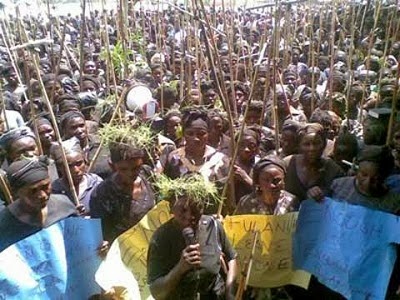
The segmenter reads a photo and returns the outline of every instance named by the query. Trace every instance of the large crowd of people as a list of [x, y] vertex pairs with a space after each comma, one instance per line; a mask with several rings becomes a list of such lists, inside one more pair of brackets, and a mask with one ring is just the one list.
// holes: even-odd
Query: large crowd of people
[[[400, 23], [398, 6], [388, 3], [282, 3], [272, 8], [244, 9], [216, 8], [195, 0], [194, 7], [171, 4], [167, 10], [134, 10], [93, 11], [85, 18], [70, 15], [58, 17], [9, 16], [1, 21], [0, 61], [1, 83], [0, 145], [2, 165], [1, 169], [0, 250], [68, 216], [83, 216], [101, 219], [104, 240], [111, 243], [121, 234], [139, 222], [162, 198], [155, 185], [159, 177], [184, 178], [197, 174], [216, 185], [224, 203], [199, 203], [184, 195], [170, 204], [175, 218], [157, 230], [150, 244], [148, 260], [148, 283], [155, 299], [234, 299], [237, 270], [235, 253], [219, 222], [227, 215], [240, 214], [280, 215], [298, 210], [303, 200], [321, 201], [327, 196], [356, 205], [395, 214], [400, 212], [400, 142], [399, 95]], [[272, 290], [275, 299], [345, 299], [312, 277], [308, 291], [291, 285]], [[119, 131], [112, 131], [112, 126], [136, 128], [147, 125], [152, 135], [150, 146], [143, 148]], [[220, 237], [212, 240], [213, 246], [202, 255], [202, 245], [186, 240], [182, 230], [188, 227], [210, 237], [216, 229]], [[395, 299], [400, 283], [400, 270], [396, 263], [386, 297]], [[267, 299], [262, 290], [254, 288], [243, 294], [243, 299]], [[208, 251], [222, 257], [226, 264], [214, 260]], [[112, 142], [104, 143], [105, 135], [114, 135]], [[208, 264], [200, 264], [207, 257]]]

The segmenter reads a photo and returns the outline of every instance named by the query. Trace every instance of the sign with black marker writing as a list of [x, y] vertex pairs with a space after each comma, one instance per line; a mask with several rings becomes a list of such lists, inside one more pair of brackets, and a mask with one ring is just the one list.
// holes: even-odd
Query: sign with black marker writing
[[102, 244], [102, 237], [100, 220], [77, 218], [68, 218], [40, 231], [9, 247], [0, 253], [0, 299], [88, 299], [91, 295], [100, 293], [100, 287], [96, 284], [94, 276], [96, 271], [100, 264], [100, 259], [97, 253], [97, 248]]
[[326, 198], [322, 203], [317, 203], [311, 199], [303, 202], [300, 210], [294, 244], [294, 262], [296, 267], [314, 274], [320, 282], [349, 299], [385, 299], [385, 295], [396, 257], [396, 249], [394, 243], [400, 243], [400, 218], [391, 214]]
[[249, 261], [252, 250], [254, 232], [259, 231], [254, 254], [252, 267], [250, 272], [249, 285], [255, 287], [264, 288], [279, 287], [288, 284], [292, 284], [307, 288], [310, 280], [310, 275], [303, 271], [297, 271], [292, 268], [292, 238], [296, 228], [297, 213], [289, 213], [281, 216], [253, 215], [247, 215], [229, 216], [224, 219], [224, 228], [228, 237], [238, 254], [238, 262], [241, 268]]

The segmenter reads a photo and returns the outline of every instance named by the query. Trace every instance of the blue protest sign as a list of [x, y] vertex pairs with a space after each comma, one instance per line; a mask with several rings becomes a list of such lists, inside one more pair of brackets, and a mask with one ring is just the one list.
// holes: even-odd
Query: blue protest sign
[[295, 268], [307, 271], [315, 275], [321, 283], [343, 295], [348, 299], [356, 300], [367, 299], [384, 299], [390, 277], [396, 257], [396, 251], [394, 243], [400, 243], [400, 219], [394, 215], [326, 198], [321, 204], [311, 200], [303, 201], [297, 223], [297, 228], [294, 238], [294, 262]]
[[101, 225], [99, 220], [78, 218], [68, 218], [50, 226], [9, 247], [0, 254], [0, 299], [86, 299], [90, 296], [100, 292], [99, 286], [95, 283], [94, 276], [100, 264], [100, 259], [97, 254], [97, 249], [102, 242]]

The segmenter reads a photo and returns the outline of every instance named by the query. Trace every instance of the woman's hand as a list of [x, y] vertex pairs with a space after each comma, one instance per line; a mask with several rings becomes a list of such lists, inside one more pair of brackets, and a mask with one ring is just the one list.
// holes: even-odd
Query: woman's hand
[[79, 216], [84, 216], [86, 212], [85, 210], [85, 206], [82, 204], [78, 204], [76, 207], [77, 211]]
[[321, 188], [317, 186], [311, 187], [313, 188], [308, 189], [307, 193], [307, 197], [313, 199], [318, 202], [321, 202], [323, 200], [324, 196], [324, 194]]
[[179, 266], [181, 270], [181, 271], [186, 272], [194, 268], [199, 267], [201, 263], [200, 246], [199, 244], [193, 244], [195, 245], [190, 245], [185, 248], [182, 252], [180, 261], [179, 262]]
[[101, 245], [97, 248], [97, 253], [99, 257], [100, 255], [100, 258], [104, 260], [107, 255], [107, 254], [109, 250], [109, 242], [107, 241], [103, 241]]
[[235, 165], [234, 167], [234, 171], [235, 177], [236, 178], [246, 183], [251, 186], [253, 184], [252, 179], [247, 173], [246, 171], [239, 167], [240, 166]]

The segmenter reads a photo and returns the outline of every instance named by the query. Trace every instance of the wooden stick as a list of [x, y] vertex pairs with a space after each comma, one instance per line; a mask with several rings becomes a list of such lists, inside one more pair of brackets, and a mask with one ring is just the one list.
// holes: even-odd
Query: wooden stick
[[[393, 21], [395, 14], [396, 10], [392, 10], [391, 19], [390, 17], [389, 25], [386, 29], [385, 38], [386, 36], [385, 43], [383, 54], [383, 59], [386, 59], [387, 54], [388, 50], [389, 41], [392, 40], [394, 40], [394, 38], [390, 39], [388, 37], [391, 31], [392, 31]], [[378, 86], [380, 90], [381, 87], [381, 83], [383, 75], [382, 69], [379, 73]], [[382, 100], [379, 95], [378, 101], [376, 103], [375, 107], [379, 106], [378, 105]], [[384, 60], [383, 65], [384, 67], [385, 62]]]
[[[44, 153], [43, 148], [40, 139], [40, 137], [36, 120], [37, 116], [37, 112], [34, 106], [32, 99], [27, 99], [27, 101], [29, 101], [30, 108], [33, 120], [33, 130], [35, 134], [39, 153], [41, 155], [45, 154]], [[22, 42], [26, 42], [28, 41], [28, 37], [23, 26], [22, 25], [20, 21], [21, 20], [18, 7], [17, 7], [16, 11], [17, 17], [17, 24], [20, 40]], [[26, 64], [24, 64], [24, 68], [27, 81], [29, 82], [28, 73], [26, 66]]]
[[[333, 92], [333, 69], [334, 65], [335, 47], [335, 25], [336, 21], [335, 14], [335, 7], [332, 7], [331, 14], [332, 12], [331, 19], [331, 34], [330, 53], [331, 57], [330, 58], [329, 83], [329, 88], [328, 85], [329, 91], [329, 110], [332, 110], [333, 102], [332, 94]], [[325, 96], [326, 94], [327, 89], [325, 89]], [[323, 100], [326, 101], [326, 99]]]
[[11, 129], [10, 128], [10, 127], [7, 115], [6, 114], [6, 108], [5, 101], [3, 95], [3, 87], [1, 81], [0, 84], [0, 100], [4, 117], [4, 121], [6, 126], [5, 131], [5, 132]]
[[239, 283], [239, 285], [235, 296], [235, 300], [242, 300], [243, 298], [243, 294], [247, 288], [250, 276], [253, 263], [254, 256], [258, 238], [259, 231], [254, 231], [254, 227], [253, 229], [253, 236], [252, 249], [250, 254], [249, 261], [244, 267], [245, 272], [242, 275], [242, 277]]
[[[116, 96], [117, 94], [117, 83], [114, 66], [109, 45], [110, 45], [108, 30], [108, 26], [107, 15], [105, 12], [103, 15], [103, 20], [105, 29], [104, 33], [105, 43], [105, 47], [107, 54], [107, 68], [110, 73], [112, 77], [113, 83], [115, 90]], [[102, 0], [102, 11], [104, 11], [105, 4], [105, 0]], [[109, 85], [107, 88], [109, 89]]]
[[14, 200], [12, 196], [10, 188], [7, 180], [6, 179], [5, 174], [0, 174], [0, 188], [3, 192], [7, 204], [11, 204]]
[[[17, 79], [20, 86], [23, 87], [23, 83], [21, 77], [20, 71], [16, 64], [16, 59], [13, 55], [10, 50], [10, 42], [8, 38], [9, 35], [6, 36], [4, 30], [3, 32], [3, 28], [6, 29], [6, 27], [3, 19], [0, 21], [4, 27], [0, 26], [0, 34], [3, 41], [4, 46], [5, 45], [7, 53], [10, 59], [11, 65], [13, 69], [16, 74]], [[23, 92], [23, 96], [26, 98], [24, 99], [28, 99], [28, 98], [24, 89]]]
[[[230, 134], [232, 139], [234, 140], [234, 133], [233, 124], [232, 111], [230, 107], [230, 103], [226, 96], [226, 88], [221, 74], [216, 75], [215, 70], [215, 65], [213, 57], [211, 53], [211, 49], [210, 44], [215, 52], [217, 48], [213, 39], [209, 40], [205, 28], [204, 24], [200, 22], [205, 38], [205, 43], [207, 54], [211, 64], [211, 69], [214, 73], [216, 80], [216, 85], [222, 100], [222, 102], [227, 113], [228, 117]], [[230, 187], [232, 200], [234, 197], [234, 189], [233, 182], [231, 182], [232, 174], [233, 176], [234, 163], [236, 156], [232, 157], [232, 161], [228, 175], [227, 182], [224, 187], [222, 194], [223, 198], [227, 193], [228, 187]], [[204, 5], [202, 0], [199, 0], [200, 8], [202, 9], [197, 8], [203, 13], [204, 18], [205, 18], [209, 34], [211, 31], [209, 21], [205, 11]], [[224, 203], [223, 204], [223, 200], [218, 207], [218, 214], [221, 214]], [[237, 148], [232, 148], [235, 149], [235, 153], [237, 156]], [[215, 56], [219, 59], [218, 55]]]
[[[369, 44], [367, 58], [366, 64], [367, 74], [369, 74], [370, 70], [370, 64], [371, 52], [373, 44], [373, 41], [377, 25], [378, 20], [380, 13], [381, 8], [382, 0], [376, 0], [377, 8], [375, 11], [373, 28], [370, 32], [369, 37]], [[361, 101], [360, 106], [362, 108], [364, 104], [366, 92], [366, 81], [364, 81], [363, 84], [363, 92]], [[363, 121], [363, 114], [360, 114], [361, 122]]]
[[[352, 26], [351, 31], [351, 44], [349, 49], [348, 58], [348, 67], [350, 71], [349, 74], [350, 74], [348, 83], [346, 99], [346, 113], [347, 125], [350, 130], [349, 104], [349, 101], [352, 84], [353, 76], [353, 72], [351, 69], [352, 60], [354, 44], [355, 28], [355, 26]], [[355, 8], [352, 8], [352, 15], [351, 24], [355, 24]]]
[[[117, 116], [119, 111], [119, 107], [123, 104], [127, 94], [130, 90], [130, 86], [127, 86], [123, 91], [118, 99], [118, 101], [115, 109], [109, 122], [109, 124], [112, 124], [115, 120]], [[90, 173], [90, 171], [93, 167], [99, 155], [104, 144], [104, 141], [102, 140], [101, 139], [99, 147], [97, 148], [95, 153], [91, 161], [88, 169], [88, 173]]]
[[81, 22], [82, 22], [80, 30], [80, 69], [79, 71], [80, 75], [79, 82], [80, 88], [82, 85], [83, 78], [84, 60], [84, 42], [85, 38], [84, 31], [85, 33], [86, 15], [85, 17], [86, 9], [86, 0], [81, 0], [81, 5], [82, 11]]
[[[74, 64], [76, 69], [81, 73], [81, 71], [80, 62], [79, 64], [72, 52], [67, 45], [65, 45], [65, 49], [67, 54]], [[56, 27], [55, 29], [55, 33], [57, 34], [58, 38], [62, 39], [62, 36], [60, 32]]]
[[399, 88], [400, 68], [400, 62], [397, 66], [397, 71], [394, 91], [392, 101], [391, 113], [389, 121], [387, 137], [386, 141], [386, 145], [389, 146], [391, 143], [393, 131], [394, 121], [395, 123], [395, 118], [397, 118], [397, 105], [399, 92]]
[[[42, 91], [43, 97], [44, 102], [47, 107], [53, 126], [57, 141], [61, 148], [62, 160], [66, 173], [68, 182], [70, 187], [74, 202], [77, 206], [80, 205], [79, 198], [78, 198], [69, 167], [64, 149], [62, 146], [62, 139], [58, 127], [55, 115], [52, 108], [50, 101], [46, 93], [42, 79], [39, 75], [38, 78], [39, 84]], [[36, 53], [32, 53], [33, 62], [37, 73], [40, 74], [38, 55]]]

